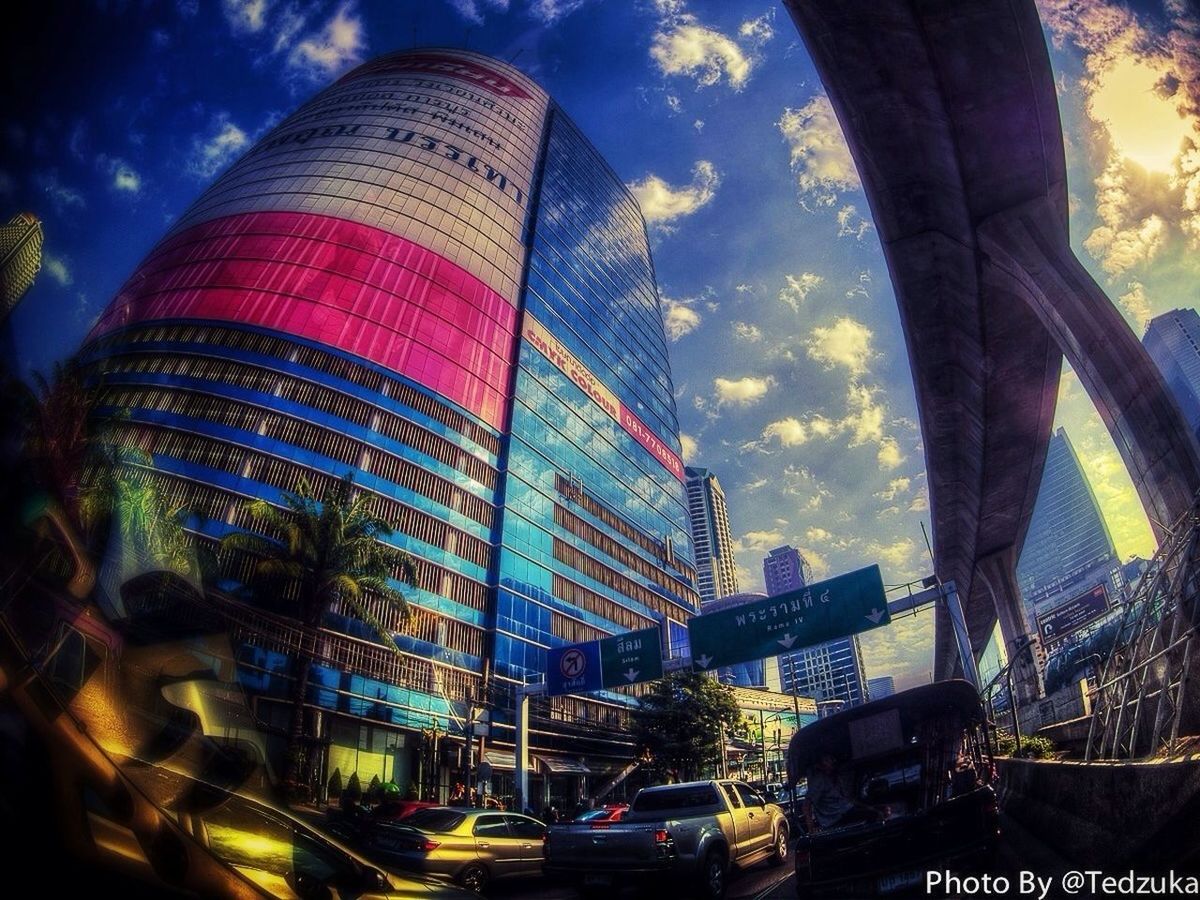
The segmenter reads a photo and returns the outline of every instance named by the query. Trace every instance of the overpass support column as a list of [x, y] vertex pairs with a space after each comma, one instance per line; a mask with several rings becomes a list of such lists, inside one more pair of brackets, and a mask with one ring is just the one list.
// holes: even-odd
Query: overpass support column
[[1105, 423], [1128, 470], [1159, 542], [1174, 522], [1190, 511], [1200, 487], [1200, 449], [1159, 371], [1117, 309], [1076, 258], [1069, 244], [1064, 215], [1045, 197], [993, 215], [977, 226], [985, 266], [993, 266], [1022, 287], [1021, 292], [1072, 366]]
[[1022, 595], [1016, 577], [1017, 550], [1012, 546], [980, 558], [977, 562], [977, 576], [982, 577], [992, 596], [1005, 648], [1012, 670], [1018, 703], [1023, 704], [1035, 701], [1044, 695], [1040, 642], [1026, 617]]

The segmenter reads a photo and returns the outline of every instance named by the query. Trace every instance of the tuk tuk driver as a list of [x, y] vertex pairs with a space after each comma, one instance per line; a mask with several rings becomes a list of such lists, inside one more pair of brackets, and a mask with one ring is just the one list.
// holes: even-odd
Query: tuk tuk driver
[[847, 795], [838, 777], [836, 757], [827, 751], [819, 757], [815, 767], [808, 773], [807, 792], [804, 807], [805, 822], [809, 831], [840, 827], [858, 823], [879, 821], [884, 818], [884, 813], [868, 804], [858, 801]]

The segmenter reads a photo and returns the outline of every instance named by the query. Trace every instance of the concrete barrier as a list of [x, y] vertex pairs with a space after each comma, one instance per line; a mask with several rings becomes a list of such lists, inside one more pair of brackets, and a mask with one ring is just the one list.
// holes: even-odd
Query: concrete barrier
[[1200, 860], [1200, 759], [1128, 763], [998, 759], [1001, 810], [1076, 866], [1112, 872], [1131, 867], [1148, 871]]

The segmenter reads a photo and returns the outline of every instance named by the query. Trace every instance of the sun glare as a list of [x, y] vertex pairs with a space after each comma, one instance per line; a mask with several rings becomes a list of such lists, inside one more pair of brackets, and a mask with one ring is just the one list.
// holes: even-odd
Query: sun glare
[[1190, 130], [1190, 122], [1180, 115], [1174, 100], [1159, 96], [1153, 89], [1164, 73], [1146, 61], [1126, 58], [1121, 60], [1100, 75], [1089, 104], [1092, 117], [1106, 124], [1117, 151], [1124, 157], [1140, 165], [1149, 171], [1170, 174], [1183, 142]]

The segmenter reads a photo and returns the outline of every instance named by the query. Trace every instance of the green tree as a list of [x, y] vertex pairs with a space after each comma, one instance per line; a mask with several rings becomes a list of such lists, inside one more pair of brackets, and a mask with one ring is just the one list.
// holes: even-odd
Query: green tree
[[632, 716], [633, 731], [639, 746], [657, 768], [671, 781], [695, 780], [705, 770], [716, 765], [721, 757], [721, 738], [735, 732], [742, 721], [734, 690], [707, 675], [690, 671], [678, 671], [652, 684], [651, 692], [642, 697]]
[[[393, 585], [393, 581], [415, 586], [416, 570], [411, 556], [380, 542], [394, 530], [371, 511], [373, 495], [355, 490], [349, 473], [318, 497], [307, 480], [302, 480], [296, 492], [284, 493], [282, 509], [260, 499], [247, 506], [261, 533], [235, 532], [224, 537], [221, 548], [248, 552], [256, 557], [250, 586], [262, 598], [280, 599], [290, 606], [290, 614], [308, 629], [318, 629], [333, 606], [367, 624], [382, 642], [399, 654], [392, 633], [371, 611], [370, 600], [378, 597], [404, 624], [412, 614], [404, 594]], [[315, 656], [297, 647], [291, 698], [292, 706], [284, 780], [291, 786], [307, 784], [310, 765], [307, 750], [305, 700]]]

